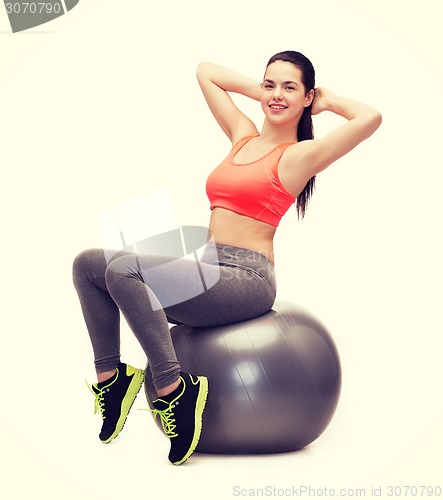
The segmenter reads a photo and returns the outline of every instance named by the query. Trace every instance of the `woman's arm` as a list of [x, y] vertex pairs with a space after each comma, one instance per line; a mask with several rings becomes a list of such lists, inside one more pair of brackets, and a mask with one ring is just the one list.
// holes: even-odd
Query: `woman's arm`
[[298, 166], [305, 170], [308, 178], [312, 177], [346, 154], [363, 141], [371, 136], [378, 128], [382, 121], [382, 116], [377, 110], [363, 103], [337, 95], [325, 88], [316, 88], [312, 111], [313, 115], [326, 111], [332, 112], [346, 118], [348, 122], [319, 140], [307, 141], [301, 141], [294, 150]]
[[234, 92], [246, 96], [255, 100], [260, 100], [261, 88], [259, 83], [249, 78], [238, 73], [218, 65], [206, 62], [203, 62], [198, 65], [197, 77], [205, 98], [212, 113], [220, 126], [233, 143], [237, 142], [241, 137], [258, 133], [256, 128], [253, 122], [237, 108], [227, 92]]

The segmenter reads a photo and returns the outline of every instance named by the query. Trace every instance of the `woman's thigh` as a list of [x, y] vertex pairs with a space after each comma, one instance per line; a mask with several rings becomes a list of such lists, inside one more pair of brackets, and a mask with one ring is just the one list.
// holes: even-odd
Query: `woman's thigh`
[[182, 323], [192, 326], [213, 326], [247, 320], [265, 313], [271, 309], [275, 298], [275, 276], [272, 269], [268, 269], [266, 263], [248, 260], [243, 257], [230, 264], [209, 258], [210, 262], [185, 258], [178, 259], [163, 256], [141, 255], [132, 254], [120, 257], [110, 264], [113, 273], [118, 272], [128, 277], [143, 281], [147, 288], [147, 301], [153, 310], [163, 309], [171, 323]]
[[[170, 321], [198, 327], [209, 327], [249, 320], [266, 313], [271, 309], [275, 299], [275, 282], [253, 274], [248, 270], [225, 266], [219, 266], [219, 279], [200, 294], [165, 308], [166, 313]], [[207, 265], [202, 264], [203, 271]]]

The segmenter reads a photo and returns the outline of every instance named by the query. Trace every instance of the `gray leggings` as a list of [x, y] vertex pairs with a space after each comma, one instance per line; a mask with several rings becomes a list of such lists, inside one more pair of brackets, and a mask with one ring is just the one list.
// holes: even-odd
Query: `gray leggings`
[[198, 327], [208, 327], [244, 321], [266, 313], [271, 309], [275, 299], [276, 289], [274, 266], [265, 256], [251, 250], [211, 243], [206, 244], [203, 254], [197, 259], [191, 260], [187, 258], [174, 259], [169, 257], [119, 252], [107, 258], [107, 252], [100, 249], [85, 250], [74, 259], [73, 278], [93, 348], [96, 371], [100, 373], [116, 368], [120, 360], [120, 310], [141, 345], [147, 357], [155, 388], [158, 390], [174, 382], [178, 377], [180, 370], [171, 339], [168, 323], [183, 324]]

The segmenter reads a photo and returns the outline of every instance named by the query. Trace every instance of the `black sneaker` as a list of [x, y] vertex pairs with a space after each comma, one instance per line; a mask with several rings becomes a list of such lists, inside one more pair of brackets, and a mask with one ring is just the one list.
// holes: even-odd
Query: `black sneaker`
[[119, 362], [116, 373], [111, 379], [92, 385], [92, 391], [95, 395], [95, 414], [99, 409], [103, 419], [103, 425], [99, 437], [103, 443], [108, 443], [118, 435], [122, 429], [134, 401], [144, 381], [144, 371]]
[[179, 465], [185, 462], [191, 455], [194, 451], [200, 438], [202, 426], [202, 416], [206, 402], [208, 391], [208, 381], [206, 377], [181, 373], [180, 376], [181, 383], [178, 388], [168, 395], [158, 399], [152, 402], [154, 409], [154, 419], [158, 415], [160, 415], [162, 426], [166, 434], [171, 440], [171, 448], [168, 458], [175, 465]]

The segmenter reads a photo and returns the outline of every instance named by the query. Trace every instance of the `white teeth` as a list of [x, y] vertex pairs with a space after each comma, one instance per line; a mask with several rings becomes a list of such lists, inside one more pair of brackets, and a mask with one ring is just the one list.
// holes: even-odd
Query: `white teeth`
[[273, 109], [283, 109], [287, 108], [285, 106], [277, 105], [271, 105], [270, 107]]

